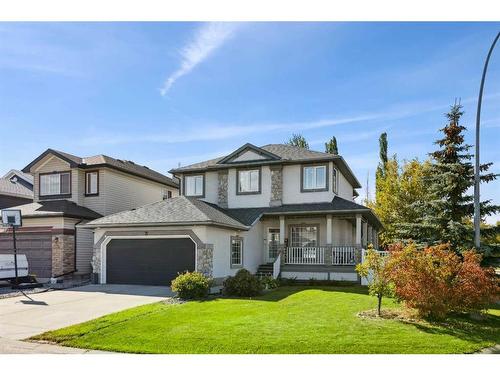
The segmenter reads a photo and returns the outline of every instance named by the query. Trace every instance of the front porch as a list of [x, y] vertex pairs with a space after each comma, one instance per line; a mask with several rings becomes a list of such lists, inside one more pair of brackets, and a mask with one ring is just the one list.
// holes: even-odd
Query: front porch
[[377, 249], [378, 241], [377, 227], [370, 222], [370, 218], [360, 213], [343, 213], [341, 214], [322, 214], [266, 216], [262, 218], [265, 234], [266, 245], [264, 251], [264, 259], [267, 264], [259, 268], [260, 272], [267, 270], [274, 277], [296, 278], [300, 280], [306, 279], [359, 281], [355, 268], [356, 264], [361, 262], [362, 250], [372, 243]]

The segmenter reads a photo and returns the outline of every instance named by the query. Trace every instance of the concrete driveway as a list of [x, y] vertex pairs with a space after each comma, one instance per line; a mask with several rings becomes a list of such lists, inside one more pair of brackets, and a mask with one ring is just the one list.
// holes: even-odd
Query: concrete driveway
[[30, 295], [4, 299], [0, 299], [0, 339], [11, 340], [25, 339], [37, 334], [94, 319], [104, 315], [137, 306], [159, 301], [173, 295], [168, 287], [128, 285], [87, 285], [81, 287]]

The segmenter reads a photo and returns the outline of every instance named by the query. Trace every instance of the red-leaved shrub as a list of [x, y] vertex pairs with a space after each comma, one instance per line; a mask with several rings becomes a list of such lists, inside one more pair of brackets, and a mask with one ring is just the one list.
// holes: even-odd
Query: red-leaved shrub
[[419, 251], [413, 243], [406, 246], [399, 245], [392, 247], [388, 266], [396, 296], [405, 303], [408, 307], [417, 309], [421, 316], [437, 318], [443, 318], [450, 312], [478, 312], [488, 307], [495, 299], [499, 292], [497, 281], [493, 270], [480, 266], [481, 256], [473, 251], [464, 252], [463, 259], [450, 249], [450, 245], [439, 245], [430, 247]]

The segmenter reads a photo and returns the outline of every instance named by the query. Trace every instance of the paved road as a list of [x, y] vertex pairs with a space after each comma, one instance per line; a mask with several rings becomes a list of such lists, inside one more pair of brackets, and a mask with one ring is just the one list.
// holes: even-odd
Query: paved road
[[167, 287], [127, 285], [88, 285], [80, 287], [25, 296], [4, 299], [0, 299], [0, 353], [13, 352], [37, 353], [44, 352], [63, 352], [82, 353], [84, 350], [57, 347], [52, 345], [20, 342], [15, 340], [25, 339], [37, 334], [94, 319], [104, 315], [141, 305], [160, 301], [173, 294]]

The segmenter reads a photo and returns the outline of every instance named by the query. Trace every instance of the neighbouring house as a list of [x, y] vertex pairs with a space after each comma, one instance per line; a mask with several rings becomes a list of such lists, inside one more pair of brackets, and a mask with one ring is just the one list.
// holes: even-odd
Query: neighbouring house
[[12, 169], [0, 179], [0, 209], [6, 208], [32, 202], [33, 200], [33, 176], [17, 170]]
[[300, 279], [327, 279], [359, 281], [354, 267], [360, 258], [361, 249], [369, 243], [377, 244], [381, 223], [370, 209], [353, 201], [360, 184], [343, 158], [339, 156], [281, 144], [272, 144], [260, 147], [247, 143], [229, 155], [171, 170], [172, 174], [180, 180], [180, 196], [90, 221], [85, 227], [94, 229], [94, 271], [101, 283], [168, 285], [178, 273], [187, 270], [196, 270], [213, 278], [218, 282], [242, 268], [258, 273]]
[[[173, 197], [178, 195], [178, 183], [173, 179], [132, 161], [122, 160], [103, 155], [87, 157], [79, 157], [64, 152], [48, 149], [26, 166], [22, 171], [33, 176], [33, 202], [10, 207], [22, 211], [23, 225], [17, 232], [17, 245], [19, 252], [27, 255], [30, 273], [35, 275], [41, 280], [69, 275], [85, 277], [90, 275], [92, 270], [93, 236], [92, 230], [80, 226], [94, 219], [154, 202]], [[0, 253], [8, 253], [12, 251], [12, 239], [6, 228], [0, 235]]]

